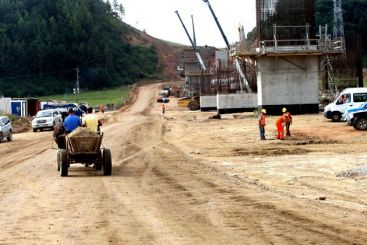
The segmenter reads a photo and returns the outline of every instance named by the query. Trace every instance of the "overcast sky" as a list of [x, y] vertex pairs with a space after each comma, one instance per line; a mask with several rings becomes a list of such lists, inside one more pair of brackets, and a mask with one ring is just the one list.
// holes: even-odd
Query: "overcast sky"
[[[191, 45], [176, 14], [174, 12], [178, 10], [191, 35], [192, 33], [191, 15], [194, 14], [197, 44], [215, 46], [219, 48], [226, 46], [216, 25], [208, 7], [202, 0], [119, 0], [123, 5], [125, 9], [125, 17], [122, 19], [127, 23], [141, 30], [145, 30], [150, 35], [154, 37], [182, 44]], [[230, 43], [237, 42], [239, 38], [238, 31], [238, 27], [240, 23], [244, 26], [246, 33], [252, 30], [256, 23], [256, 15], [255, 0], [209, 0]]]

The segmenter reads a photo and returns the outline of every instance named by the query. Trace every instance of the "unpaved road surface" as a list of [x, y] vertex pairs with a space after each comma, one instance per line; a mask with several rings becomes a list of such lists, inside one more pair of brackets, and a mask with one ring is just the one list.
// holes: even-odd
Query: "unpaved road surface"
[[60, 177], [56, 169], [56, 150], [52, 148], [52, 132], [14, 134], [14, 141], [0, 144], [0, 244], [367, 244], [367, 175], [366, 166], [367, 132], [358, 132], [342, 123], [332, 123], [317, 115], [295, 116], [292, 128], [293, 136], [282, 142], [275, 140], [275, 118], [268, 116], [267, 141], [260, 141], [255, 117], [250, 113], [226, 115], [222, 120], [207, 120], [212, 113], [191, 112], [176, 107], [174, 99], [167, 106], [167, 113], [163, 116], [155, 99], [159, 85], [148, 85], [138, 89], [135, 103], [124, 111], [113, 114], [104, 128], [104, 145], [112, 150], [113, 168], [112, 176], [107, 176], [81, 165], [72, 165], [69, 171], [69, 177]]

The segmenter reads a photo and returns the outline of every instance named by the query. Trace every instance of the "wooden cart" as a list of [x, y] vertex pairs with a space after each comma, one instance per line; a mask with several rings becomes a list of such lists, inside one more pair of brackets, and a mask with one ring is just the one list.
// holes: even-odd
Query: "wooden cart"
[[58, 149], [58, 155], [57, 160], [58, 166], [57, 168], [60, 172], [61, 176], [68, 176], [68, 170], [71, 164], [77, 163], [82, 164], [89, 165], [93, 165], [96, 171], [103, 170], [104, 175], [111, 175], [112, 169], [112, 163], [111, 152], [108, 148], [101, 147], [103, 135], [99, 135], [91, 132], [86, 128], [78, 128], [76, 131], [70, 134], [65, 137], [66, 145], [66, 149]]

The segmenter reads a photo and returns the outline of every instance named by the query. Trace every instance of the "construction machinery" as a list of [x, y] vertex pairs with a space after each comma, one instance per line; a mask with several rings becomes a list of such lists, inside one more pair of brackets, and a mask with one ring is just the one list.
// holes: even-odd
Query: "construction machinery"
[[[177, 15], [188, 37], [193, 49], [200, 64], [203, 71], [206, 71], [206, 67], [202, 59], [195, 43], [197, 41], [194, 42], [189, 33], [183, 21], [182, 20], [180, 15], [178, 11], [176, 10], [175, 12]], [[194, 35], [195, 37], [195, 34]]]
[[[191, 44], [197, 59], [200, 64], [202, 72], [203, 71], [207, 71], [207, 69], [203, 61], [198, 49], [196, 45], [196, 38], [195, 33], [193, 16], [191, 16], [192, 20], [193, 27], [193, 31], [194, 41], [191, 37], [180, 15], [178, 11], [176, 10], [175, 12], [177, 15], [189, 40]], [[200, 98], [197, 96], [188, 96], [190, 97], [186, 97], [179, 99], [178, 104], [178, 106], [183, 107], [187, 107], [191, 110], [196, 110], [200, 109]]]
[[[231, 49], [229, 42], [225, 34], [211, 5], [209, 1], [210, 0], [203, 0], [203, 2], [207, 4], [211, 13], [224, 40], [228, 50], [230, 51]], [[235, 58], [235, 65], [238, 72], [242, 81], [245, 86], [247, 92], [251, 94], [252, 90], [248, 81], [245, 74], [242, 69], [240, 60], [236, 57]], [[242, 83], [240, 83], [241, 92], [243, 90]]]
[[192, 97], [184, 97], [179, 99], [178, 102], [178, 106], [182, 107], [186, 107], [190, 109], [192, 111], [199, 110], [200, 108], [200, 100], [199, 96], [194, 96]]

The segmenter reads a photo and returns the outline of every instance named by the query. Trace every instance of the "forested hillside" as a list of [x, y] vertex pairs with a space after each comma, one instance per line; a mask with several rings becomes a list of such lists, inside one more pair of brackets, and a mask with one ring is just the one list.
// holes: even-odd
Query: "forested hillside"
[[[364, 56], [367, 57], [367, 0], [342, 0], [342, 4], [344, 25], [345, 32], [348, 36], [348, 33], [360, 34], [361, 35], [364, 52]], [[319, 25], [323, 25], [328, 24], [330, 28], [332, 28], [333, 18], [333, 0], [317, 0], [316, 9], [316, 23]], [[364, 65], [367, 66], [367, 64]]]
[[[148, 45], [132, 45], [128, 40], [135, 30], [121, 21], [124, 11], [123, 6], [106, 2], [99, 0], [0, 0], [0, 92], [7, 96], [30, 96], [69, 92], [73, 89], [76, 80], [77, 68], [79, 68], [80, 87], [86, 89], [97, 89], [117, 86], [134, 82], [141, 79], [155, 78], [162, 73], [163, 66], [159, 59], [156, 48]], [[140, 35], [135, 33], [134, 37]]]

